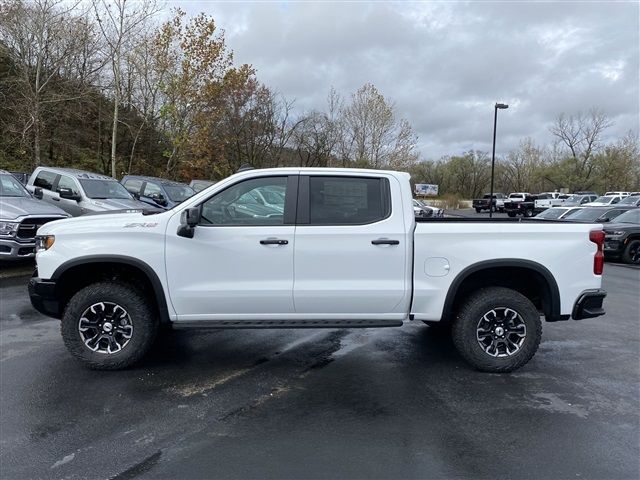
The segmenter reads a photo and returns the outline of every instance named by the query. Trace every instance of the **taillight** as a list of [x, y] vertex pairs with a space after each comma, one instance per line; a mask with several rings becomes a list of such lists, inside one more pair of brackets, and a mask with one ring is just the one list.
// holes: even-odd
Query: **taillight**
[[598, 275], [602, 275], [603, 271], [604, 263], [604, 253], [603, 251], [605, 236], [604, 232], [601, 230], [592, 230], [589, 234], [589, 240], [597, 245], [597, 250], [594, 257], [594, 263], [593, 268], [594, 274]]

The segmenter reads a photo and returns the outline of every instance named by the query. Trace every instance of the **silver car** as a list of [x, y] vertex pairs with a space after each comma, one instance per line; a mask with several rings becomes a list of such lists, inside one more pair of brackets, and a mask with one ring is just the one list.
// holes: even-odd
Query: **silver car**
[[[8, 172], [0, 170], [0, 260], [13, 260], [31, 257], [35, 255], [35, 238], [37, 230], [40, 226], [51, 221], [69, 217], [66, 212], [54, 206], [33, 198], [32, 196], [18, 180]], [[39, 196], [42, 192], [38, 189], [36, 195]]]
[[37, 187], [42, 189], [43, 200], [59, 207], [72, 216], [78, 216], [87, 213], [93, 213], [120, 210], [139, 210], [152, 208], [149, 205], [134, 199], [124, 186], [112, 177], [74, 169], [45, 167], [38, 167], [31, 176], [26, 188], [33, 193]]

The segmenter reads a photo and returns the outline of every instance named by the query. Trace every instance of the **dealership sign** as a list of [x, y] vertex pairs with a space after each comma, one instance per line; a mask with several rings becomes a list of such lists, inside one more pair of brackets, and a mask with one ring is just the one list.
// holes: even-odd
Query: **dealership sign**
[[432, 196], [438, 196], [438, 185], [434, 184], [415, 184], [415, 192], [417, 195]]

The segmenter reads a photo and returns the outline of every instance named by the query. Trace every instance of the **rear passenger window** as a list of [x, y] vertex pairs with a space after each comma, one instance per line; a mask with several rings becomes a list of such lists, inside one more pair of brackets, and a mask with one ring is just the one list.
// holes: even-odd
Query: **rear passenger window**
[[358, 225], [376, 222], [388, 217], [390, 213], [389, 186], [387, 179], [352, 177], [331, 177], [309, 176], [309, 225]]
[[138, 194], [140, 193], [140, 189], [142, 185], [142, 180], [134, 179], [128, 179], [124, 184], [125, 187], [130, 193], [134, 194]]
[[33, 184], [36, 187], [40, 187], [47, 190], [51, 190], [55, 177], [56, 179], [56, 174], [52, 172], [44, 171], [44, 170], [39, 172]]
[[59, 180], [56, 190], [58, 193], [62, 187], [71, 190], [74, 195], [80, 195], [79, 189], [74, 180], [72, 178], [62, 175]]

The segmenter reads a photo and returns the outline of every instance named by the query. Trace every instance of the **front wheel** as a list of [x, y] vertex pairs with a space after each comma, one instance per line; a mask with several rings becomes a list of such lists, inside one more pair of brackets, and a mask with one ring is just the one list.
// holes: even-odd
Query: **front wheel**
[[455, 346], [463, 358], [478, 370], [489, 372], [509, 372], [517, 369], [526, 364], [536, 353], [541, 339], [542, 327], [539, 313], [530, 300], [520, 293], [510, 289], [501, 287], [491, 287], [479, 291], [468, 297], [455, 318], [452, 329], [452, 335]]
[[147, 298], [134, 287], [118, 282], [109, 281], [92, 284], [82, 289], [73, 296], [66, 307], [61, 323], [61, 332], [65, 345], [72, 355], [92, 369], [113, 370], [127, 368], [140, 360], [153, 344], [158, 328], [157, 317]]
[[626, 247], [622, 255], [622, 259], [624, 263], [640, 265], [640, 239], [634, 239], [629, 242]]

